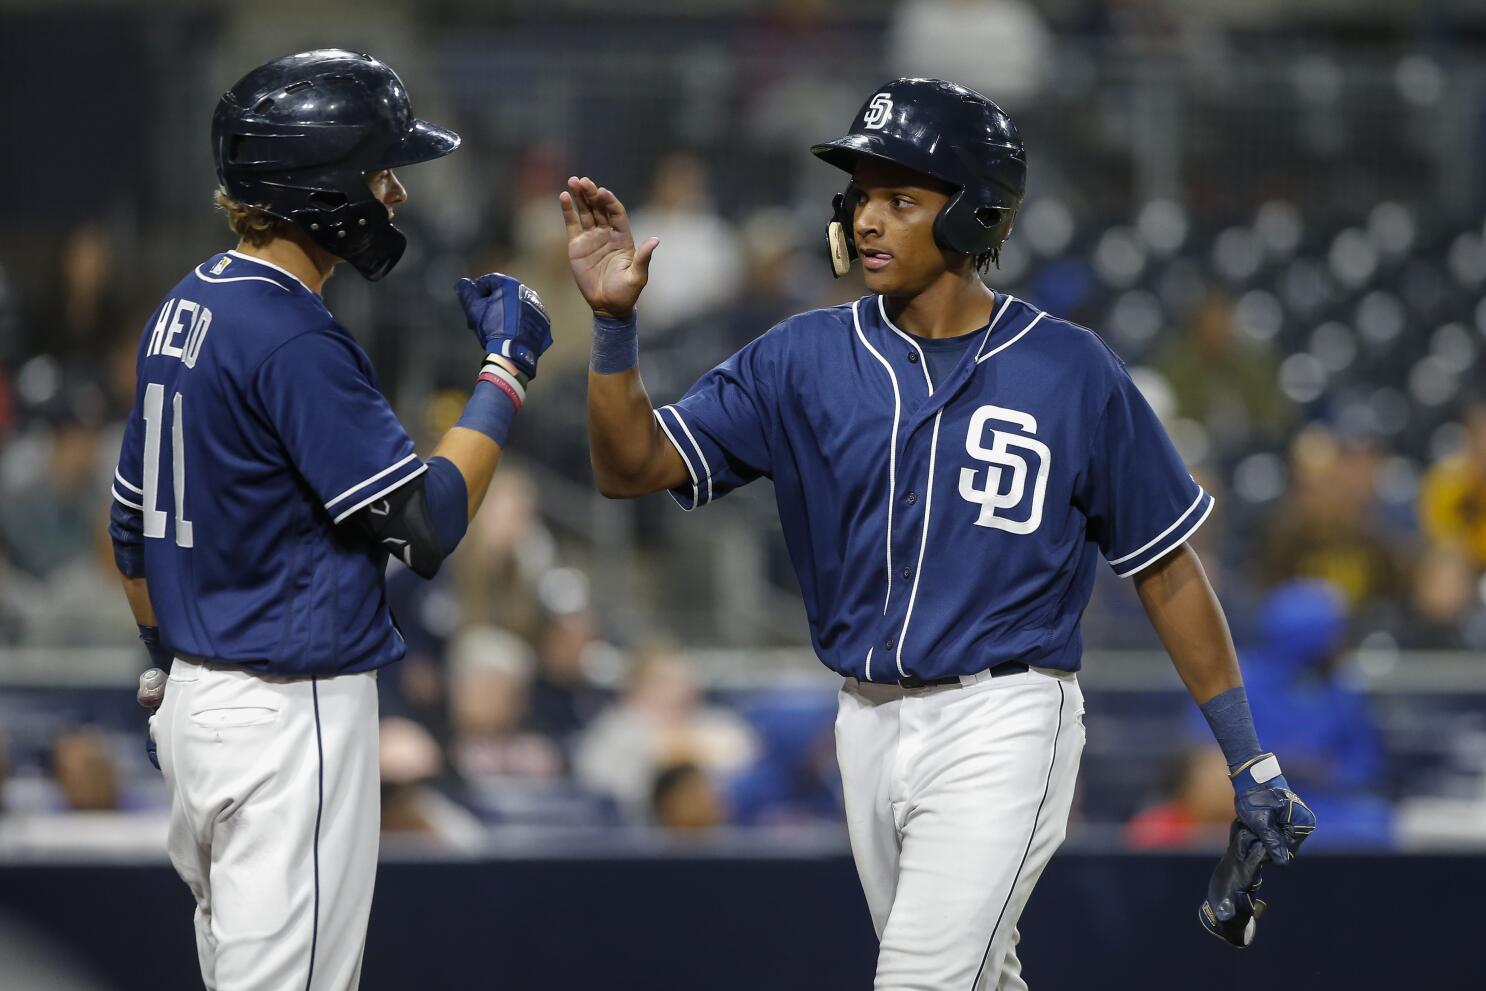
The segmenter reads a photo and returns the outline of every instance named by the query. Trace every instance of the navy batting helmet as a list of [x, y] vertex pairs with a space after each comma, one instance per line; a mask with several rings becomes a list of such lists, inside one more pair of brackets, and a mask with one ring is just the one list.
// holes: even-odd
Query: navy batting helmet
[[[944, 80], [907, 78], [886, 83], [862, 106], [845, 137], [811, 147], [812, 152], [826, 162], [851, 173], [861, 155], [883, 159], [943, 181], [957, 190], [935, 219], [935, 241], [947, 250], [976, 256], [988, 254], [994, 259], [1010, 231], [1025, 190], [1026, 168], [1024, 147], [1014, 123], [995, 103], [972, 90]], [[852, 231], [855, 203], [848, 186], [848, 193], [835, 197], [831, 236], [834, 269], [842, 276], [856, 254]]]
[[232, 199], [299, 226], [322, 248], [350, 262], [366, 279], [377, 280], [393, 268], [407, 243], [365, 181], [375, 171], [436, 159], [456, 150], [461, 140], [454, 131], [414, 118], [406, 89], [391, 68], [370, 56], [337, 49], [325, 49], [281, 57], [252, 70], [221, 98], [214, 114], [212, 132], [214, 158], [219, 182]]

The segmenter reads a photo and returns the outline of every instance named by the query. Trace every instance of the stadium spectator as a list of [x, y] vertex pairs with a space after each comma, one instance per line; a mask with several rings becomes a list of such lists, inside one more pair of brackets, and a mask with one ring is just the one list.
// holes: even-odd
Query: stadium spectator
[[459, 616], [463, 623], [495, 626], [515, 633], [530, 641], [535, 640], [544, 617], [539, 594], [540, 581], [556, 564], [556, 543], [539, 515], [539, 495], [531, 476], [507, 463], [492, 481], [483, 505], [472, 521], [458, 555], [450, 564], [456, 580]]
[[1430, 540], [1439, 546], [1453, 548], [1468, 555], [1477, 570], [1486, 567], [1486, 402], [1477, 402], [1467, 410], [1464, 420], [1466, 442], [1461, 450], [1443, 458], [1430, 469], [1421, 488], [1419, 506], [1422, 527]]
[[1196, 847], [1220, 847], [1226, 840], [1228, 827], [1234, 817], [1233, 792], [1223, 754], [1216, 746], [1206, 745], [1183, 750], [1174, 755], [1166, 771], [1163, 792], [1167, 797], [1163, 801], [1140, 812], [1126, 824], [1124, 832], [1126, 845], [1135, 850], [1174, 849]]
[[1415, 649], [1457, 649], [1463, 645], [1478, 649], [1483, 647], [1481, 623], [1477, 619], [1482, 613], [1479, 578], [1474, 561], [1462, 551], [1451, 547], [1436, 546], [1426, 549], [1416, 566], [1413, 579], [1410, 621], [1400, 632], [1400, 641]]
[[895, 5], [886, 38], [888, 69], [894, 75], [951, 79], [982, 93], [1012, 112], [1023, 107], [1042, 89], [1056, 60], [1052, 58], [1054, 39], [1039, 8], [1026, 0], [906, 0]]
[[708, 776], [694, 763], [682, 762], [664, 767], [656, 774], [651, 793], [651, 813], [653, 823], [664, 830], [683, 833], [703, 832], [723, 825], [726, 819], [721, 799]]
[[450, 646], [451, 707], [454, 736], [450, 754], [454, 768], [463, 779], [474, 782], [505, 778], [551, 778], [560, 775], [563, 766], [557, 747], [549, 739], [523, 729], [533, 660], [531, 650], [523, 640], [505, 631], [490, 626], [475, 626], [462, 631]]
[[737, 232], [711, 205], [708, 190], [710, 179], [706, 163], [695, 155], [679, 152], [664, 156], [656, 166], [651, 182], [649, 199], [633, 213], [632, 226], [637, 238], [659, 237], [661, 244], [650, 263], [650, 285], [646, 295], [646, 328], [659, 335], [690, 318], [719, 308], [736, 297], [743, 267]]
[[530, 728], [557, 741], [566, 748], [571, 746], [576, 737], [612, 700], [612, 693], [594, 681], [590, 673], [588, 661], [593, 651], [608, 647], [599, 637], [596, 620], [587, 606], [577, 610], [552, 614], [538, 638], [538, 666], [531, 688], [530, 714], [528, 724]]
[[1155, 365], [1165, 378], [1175, 397], [1175, 415], [1198, 423], [1205, 429], [1219, 459], [1225, 460], [1253, 449], [1278, 443], [1295, 418], [1295, 408], [1278, 385], [1278, 364], [1267, 350], [1243, 338], [1236, 330], [1234, 300], [1224, 291], [1211, 291], [1195, 306], [1186, 328], [1172, 334], [1155, 358]]
[[1271, 750], [1284, 755], [1284, 775], [1327, 824], [1323, 843], [1385, 843], [1389, 835], [1387, 806], [1380, 800], [1385, 770], [1381, 735], [1365, 694], [1343, 664], [1347, 633], [1347, 604], [1338, 589], [1321, 581], [1294, 581], [1277, 586], [1258, 608], [1257, 640], [1239, 651], [1259, 739]]
[[64, 734], [54, 742], [51, 758], [51, 769], [63, 808], [75, 812], [113, 812], [121, 809], [119, 774], [107, 742], [98, 730], [85, 727]]
[[685, 657], [675, 645], [657, 642], [638, 649], [623, 698], [599, 716], [579, 739], [575, 754], [575, 770], [580, 782], [594, 791], [613, 797], [631, 818], [643, 819], [657, 769], [678, 762], [692, 762], [714, 776], [737, 771], [754, 759], [756, 746], [747, 724], [729, 710], [705, 704]]
[[839, 772], [837, 768], [833, 727], [836, 710], [835, 696], [790, 692], [770, 693], [750, 704], [745, 713], [759, 740], [759, 757], [754, 763], [728, 780], [726, 788], [731, 821], [740, 825], [754, 825], [838, 821], [842, 815]]
[[422, 727], [408, 719], [394, 717], [382, 720], [379, 727], [379, 755], [381, 778], [381, 818], [383, 834], [404, 841], [413, 840], [421, 845], [474, 852], [484, 848], [486, 830], [474, 815], [442, 793], [435, 784], [447, 775], [443, 755], [433, 737]]
[[1364, 605], [1370, 606], [1369, 623], [1395, 622], [1408, 585], [1401, 553], [1377, 510], [1378, 451], [1367, 443], [1341, 439], [1328, 427], [1313, 425], [1298, 435], [1291, 447], [1291, 483], [1276, 505], [1260, 540], [1258, 558], [1260, 586], [1266, 589], [1294, 578], [1326, 580], [1339, 589], [1354, 612]]
[[52, 384], [27, 386], [36, 402], [31, 411], [34, 427], [24, 442], [6, 449], [0, 476], [0, 490], [6, 509], [0, 520], [0, 533], [13, 565], [36, 578], [45, 578], [60, 565], [88, 552], [106, 497], [107, 487], [101, 429], [102, 395], [89, 385], [60, 382], [54, 364], [44, 371], [40, 357], [30, 362], [22, 377], [54, 379]]

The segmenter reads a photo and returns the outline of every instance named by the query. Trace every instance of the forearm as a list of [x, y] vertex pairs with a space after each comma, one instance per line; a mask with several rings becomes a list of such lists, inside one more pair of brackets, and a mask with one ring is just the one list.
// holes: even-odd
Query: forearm
[[639, 375], [638, 367], [621, 372], [603, 374], [590, 370], [588, 380], [588, 424], [591, 459], [596, 482], [602, 494], [610, 498], [632, 498], [664, 490], [685, 480], [667, 476], [667, 456], [676, 456], [654, 416], [651, 402]]
[[132, 613], [138, 625], [148, 627], [157, 626], [157, 620], [148, 593], [147, 580], [143, 577], [132, 578], [121, 574], [121, 580], [126, 597]]
[[1189, 546], [1184, 545], [1140, 574], [1136, 579], [1137, 592], [1148, 616], [1188, 691], [1200, 706], [1225, 691], [1242, 686], [1242, 679], [1231, 635], [1221, 607], [1196, 554]]
[[602, 494], [610, 498], [633, 498], [674, 487], [686, 481], [687, 471], [654, 417], [653, 407], [639, 374], [637, 332], [633, 312], [620, 319], [596, 313], [588, 385], [588, 421], [591, 459], [596, 482]]
[[464, 480], [467, 492], [467, 518], [472, 519], [483, 501], [492, 477], [500, 462], [503, 451], [502, 446], [490, 437], [477, 430], [456, 425], [446, 432], [430, 457], [443, 457], [455, 466]]

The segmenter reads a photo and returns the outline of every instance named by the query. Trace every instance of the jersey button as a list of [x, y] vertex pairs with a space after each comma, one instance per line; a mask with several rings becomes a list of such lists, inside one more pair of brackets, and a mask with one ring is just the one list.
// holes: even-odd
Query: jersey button
[[909, 352], [907, 355], [907, 360], [911, 363], [918, 363], [919, 359], [917, 352]]
[[892, 638], [888, 638], [884, 643], [884, 648], [890, 651], [893, 649], [895, 642]]
[[911, 578], [911, 567], [905, 566], [902, 570], [901, 574], [905, 580]]
[[915, 504], [917, 500], [917, 494], [911, 491], [906, 494], [905, 499], [906, 503], [910, 505]]

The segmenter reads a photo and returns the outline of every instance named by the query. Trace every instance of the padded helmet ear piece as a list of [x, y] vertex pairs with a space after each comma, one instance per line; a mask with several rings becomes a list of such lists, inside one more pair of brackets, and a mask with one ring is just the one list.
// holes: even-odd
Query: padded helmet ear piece
[[827, 227], [827, 245], [834, 278], [842, 278], [850, 269], [851, 263], [857, 256], [853, 231], [856, 196], [848, 193], [837, 194], [833, 199], [832, 216]]

